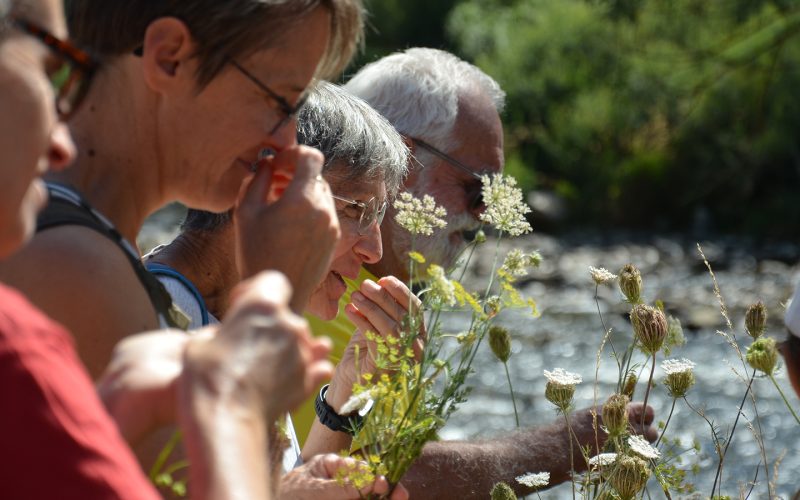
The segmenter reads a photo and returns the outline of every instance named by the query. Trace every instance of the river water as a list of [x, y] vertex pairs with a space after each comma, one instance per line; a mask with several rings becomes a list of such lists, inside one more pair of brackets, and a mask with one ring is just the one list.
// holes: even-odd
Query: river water
[[[630, 261], [642, 270], [646, 301], [662, 300], [668, 312], [681, 320], [687, 340], [685, 347], [676, 348], [670, 357], [684, 357], [696, 362], [696, 384], [686, 397], [695, 407], [702, 408], [727, 437], [746, 387], [734, 372], [742, 373], [742, 365], [735, 351], [716, 330], [728, 331], [712, 289], [712, 282], [696, 250], [696, 239], [681, 236], [659, 237], [616, 233], [609, 235], [595, 232], [569, 235], [556, 238], [536, 234], [500, 244], [501, 256], [512, 246], [526, 251], [539, 250], [544, 261], [529, 279], [519, 281], [521, 292], [537, 301], [542, 316], [535, 320], [522, 311], [505, 311], [497, 320], [513, 333], [512, 354], [509, 364], [522, 426], [535, 426], [558, 418], [551, 404], [545, 400], [543, 370], [558, 367], [581, 374], [584, 380], [575, 394], [576, 407], [592, 406], [596, 357], [604, 331], [597, 310], [598, 304], [607, 326], [613, 329], [611, 340], [617, 346], [626, 346], [631, 336], [626, 307], [616, 287], [600, 286], [596, 305], [594, 283], [589, 279], [588, 266], [605, 267], [614, 272]], [[766, 243], [723, 237], [699, 241], [712, 264], [733, 325], [733, 333], [744, 350], [749, 343], [743, 327], [743, 314], [749, 304], [761, 299], [769, 309], [768, 333], [782, 340], [785, 331], [782, 325], [783, 306], [800, 276], [800, 246], [793, 243]], [[475, 359], [475, 372], [469, 382], [474, 388], [469, 400], [452, 417], [442, 432], [443, 439], [485, 438], [515, 429], [513, 411], [503, 368], [486, 347]], [[800, 489], [800, 427], [791, 416], [770, 380], [757, 378], [753, 385], [770, 476], [779, 464], [773, 493], [787, 499]], [[687, 479], [707, 498], [717, 464], [708, 425], [680, 401], [669, 425], [667, 436], [679, 439], [687, 451], [695, 439], [700, 443], [700, 452], [684, 452], [682, 468], [698, 465], [698, 474], [687, 473]], [[723, 493], [738, 498], [740, 488], [754, 477], [762, 456], [747, 422], [757, 425], [752, 405], [746, 404], [727, 456], [723, 476]], [[143, 251], [172, 237], [181, 210], [173, 206], [149, 219], [138, 243]], [[483, 289], [496, 245], [491, 239], [473, 256], [464, 285], [469, 289]], [[607, 345], [601, 359], [597, 386], [601, 401], [614, 390], [618, 370]], [[659, 383], [651, 392], [649, 403], [654, 407], [658, 419], [665, 420], [672, 401]], [[800, 401], [793, 392], [782, 370], [775, 376], [796, 412], [800, 409]], [[768, 498], [763, 464], [750, 498]], [[456, 332], [466, 327], [467, 316], [454, 314], [445, 319], [445, 328]], [[571, 488], [566, 484], [544, 491], [542, 498], [571, 498]], [[664, 497], [652, 480], [648, 488], [653, 498]], [[655, 379], [660, 381], [664, 374], [657, 367]], [[637, 400], [641, 400], [643, 383], [637, 391]]]

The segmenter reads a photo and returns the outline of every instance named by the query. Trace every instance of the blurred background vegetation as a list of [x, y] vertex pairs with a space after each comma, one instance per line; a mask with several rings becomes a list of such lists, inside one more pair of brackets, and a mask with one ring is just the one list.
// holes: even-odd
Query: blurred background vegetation
[[507, 171], [518, 178], [525, 189], [554, 194], [568, 205], [568, 227], [630, 228], [663, 231], [712, 231], [796, 239], [800, 231], [800, 0], [367, 0], [371, 15], [366, 50], [348, 71], [385, 54], [414, 45], [446, 49], [474, 63], [498, 80], [509, 96], [505, 117]]

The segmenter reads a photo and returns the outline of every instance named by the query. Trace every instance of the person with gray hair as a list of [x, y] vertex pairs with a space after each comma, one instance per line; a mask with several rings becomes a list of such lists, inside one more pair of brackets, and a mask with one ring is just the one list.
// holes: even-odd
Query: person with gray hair
[[[429, 261], [449, 268], [465, 241], [465, 234], [479, 226], [478, 216], [485, 209], [481, 197], [481, 176], [501, 173], [504, 165], [502, 124], [499, 117], [504, 107], [504, 94], [497, 82], [476, 67], [444, 51], [426, 48], [412, 48], [403, 52], [390, 55], [365, 66], [344, 85], [346, 89], [365, 100], [385, 117], [404, 138], [412, 152], [409, 169], [403, 188], [418, 197], [428, 194], [447, 210], [447, 226], [414, 245]], [[428, 443], [403, 480], [412, 497], [457, 499], [486, 497], [496, 482], [504, 481], [520, 493], [530, 493], [514, 478], [528, 472], [550, 472], [550, 484], [556, 484], [568, 479], [571, 466], [569, 430], [562, 420], [549, 425], [527, 429], [495, 439], [475, 441], [440, 441]], [[325, 324], [311, 320], [312, 332], [336, 339], [330, 360], [338, 360], [343, 354], [337, 349], [351, 337], [355, 338], [369, 330], [384, 336], [395, 330], [402, 318], [377, 322], [372, 320], [374, 300], [364, 302], [363, 298], [377, 296], [376, 285], [393, 276], [407, 282], [408, 276], [407, 256], [412, 246], [407, 233], [399, 227], [390, 208], [381, 230], [385, 252], [383, 260], [365, 265], [356, 281], [351, 283], [347, 293], [354, 299], [350, 302], [340, 302], [340, 309], [349, 313]], [[576, 438], [573, 460], [578, 468], [587, 466], [580, 449], [588, 446], [593, 454], [602, 449], [606, 434], [599, 428], [602, 422], [599, 408], [578, 410], [571, 415], [571, 426]], [[349, 449], [350, 435], [329, 428], [318, 419], [313, 425], [309, 439], [303, 450], [303, 456]], [[653, 410], [637, 403], [629, 405], [628, 414], [632, 432], [643, 434], [654, 441]], [[337, 368], [326, 395], [325, 403], [337, 413], [348, 398], [348, 381]], [[596, 429], [593, 413], [595, 409], [598, 415]]]
[[[389, 203], [403, 182], [408, 162], [408, 148], [390, 124], [364, 102], [331, 83], [320, 82], [310, 94], [308, 100], [298, 114], [297, 134], [299, 144], [316, 148], [325, 155], [322, 176], [330, 184], [341, 229], [341, 237], [335, 248], [328, 272], [311, 294], [306, 312], [326, 321], [337, 316], [339, 299], [346, 289], [345, 279], [356, 279], [362, 264], [378, 262], [382, 255], [380, 225]], [[159, 277], [176, 302], [192, 319], [191, 329], [215, 322], [226, 314], [232, 290], [241, 279], [236, 260], [236, 228], [229, 213], [218, 214], [190, 209], [177, 237], [166, 246], [158, 247], [145, 258], [147, 268]], [[284, 455], [284, 470], [288, 472], [282, 486], [282, 495], [302, 491], [307, 485], [297, 477], [308, 473], [309, 467], [291, 470], [300, 462], [300, 448], [292, 427], [291, 418], [287, 418], [287, 431], [291, 444]], [[322, 454], [308, 457], [305, 464], [313, 468], [321, 461], [332, 463], [318, 479], [324, 481], [326, 495], [342, 495], [342, 488], [331, 478], [335, 469], [345, 463], [343, 458]], [[280, 195], [291, 180], [275, 174], [264, 189], [269, 203], [281, 203]], [[414, 295], [398, 281], [392, 289], [400, 303], [407, 305]], [[283, 248], [278, 241], [273, 248], [262, 248], [263, 252], [294, 252], [294, 248]], [[348, 487], [344, 498], [358, 498], [358, 491]], [[396, 490], [398, 497], [405, 494], [403, 488]]]

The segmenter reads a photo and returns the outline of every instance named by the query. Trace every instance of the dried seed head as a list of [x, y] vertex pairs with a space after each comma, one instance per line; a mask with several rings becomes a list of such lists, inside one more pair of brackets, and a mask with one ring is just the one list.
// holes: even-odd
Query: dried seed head
[[634, 331], [643, 351], [647, 354], [652, 355], [660, 350], [668, 333], [668, 326], [666, 318], [662, 310], [642, 304], [636, 304], [631, 311], [630, 316]]
[[757, 339], [762, 336], [766, 328], [767, 314], [767, 310], [763, 302], [760, 301], [748, 307], [745, 318], [745, 327], [748, 333], [753, 339]]
[[622, 389], [622, 393], [630, 399], [632, 399], [634, 395], [635, 389], [638, 382], [638, 377], [633, 373], [629, 373], [626, 377]]
[[628, 301], [632, 304], [638, 304], [641, 302], [642, 284], [642, 280], [640, 272], [633, 264], [627, 264], [619, 271], [619, 283], [620, 289]]
[[627, 411], [627, 405], [629, 401], [629, 397], [622, 394], [614, 394], [608, 398], [603, 406], [602, 411], [602, 416], [603, 422], [610, 436], [618, 436], [624, 433], [627, 429], [628, 424]]
[[490, 493], [491, 500], [517, 500], [517, 497], [512, 488], [507, 484], [503, 482], [500, 482], [495, 484]]
[[614, 471], [609, 481], [622, 500], [629, 500], [635, 498], [638, 492], [642, 490], [646, 483], [650, 475], [650, 470], [645, 461], [637, 457], [625, 456], [618, 456], [614, 467]]

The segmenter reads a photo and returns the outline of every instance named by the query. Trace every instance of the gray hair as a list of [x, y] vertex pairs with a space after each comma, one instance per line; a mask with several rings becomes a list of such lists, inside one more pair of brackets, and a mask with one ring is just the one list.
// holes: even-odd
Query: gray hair
[[9, 16], [11, 9], [11, 0], [0, 0], [0, 37], [4, 36], [8, 29], [9, 25]]
[[[402, 138], [389, 122], [362, 100], [350, 94], [339, 86], [326, 82], [318, 82], [297, 117], [298, 143], [318, 148], [325, 156], [323, 173], [335, 170], [344, 174], [344, 180], [367, 179], [382, 179], [390, 196], [394, 196], [402, 183], [407, 172], [409, 151]], [[181, 231], [190, 230], [212, 231], [230, 222], [230, 212], [219, 214], [198, 210], [190, 209], [181, 227]]]
[[383, 178], [389, 196], [394, 196], [402, 183], [407, 172], [409, 150], [402, 138], [388, 121], [361, 99], [352, 95], [339, 86], [320, 81], [299, 113], [297, 126], [298, 142], [319, 149], [325, 157], [324, 172], [333, 167], [344, 172], [346, 180]]
[[401, 134], [426, 140], [446, 150], [457, 147], [452, 134], [458, 111], [458, 99], [477, 92], [486, 94], [492, 101], [498, 113], [502, 112], [505, 105], [505, 94], [496, 81], [475, 66], [445, 51], [427, 48], [411, 48], [385, 57], [365, 66], [344, 85], [346, 89], [366, 101], [388, 119]]

